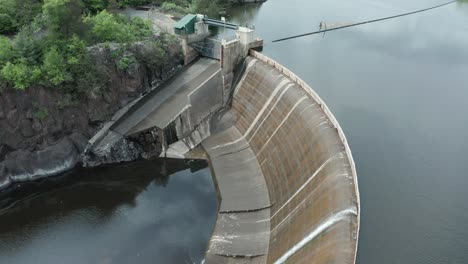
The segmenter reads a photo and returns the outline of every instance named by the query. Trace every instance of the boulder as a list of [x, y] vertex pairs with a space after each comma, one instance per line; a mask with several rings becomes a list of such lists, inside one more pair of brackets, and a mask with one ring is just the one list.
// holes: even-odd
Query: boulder
[[74, 167], [80, 160], [79, 154], [74, 144], [69, 139], [65, 138], [54, 145], [49, 146], [42, 150], [32, 152], [25, 150], [18, 150], [8, 154], [5, 159], [4, 164], [8, 173], [8, 177], [13, 181], [20, 181], [33, 180], [41, 177], [45, 177], [59, 174]]

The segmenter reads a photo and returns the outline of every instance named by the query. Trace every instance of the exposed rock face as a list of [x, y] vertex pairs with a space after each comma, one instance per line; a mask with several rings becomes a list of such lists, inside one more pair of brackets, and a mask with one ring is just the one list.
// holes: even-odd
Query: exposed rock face
[[85, 167], [93, 167], [98, 166], [104, 164], [108, 164], [122, 162], [126, 162], [134, 160], [138, 158], [142, 152], [142, 148], [141, 145], [135, 143], [115, 133], [111, 133], [105, 140], [107, 141], [102, 143], [105, 146], [111, 146], [101, 148], [93, 152], [88, 152], [84, 153], [83, 158], [83, 162]]
[[150, 159], [159, 157], [162, 151], [162, 142], [161, 135], [162, 131], [159, 131], [156, 127], [140, 133], [130, 138], [134, 142], [140, 146], [141, 146], [141, 151], [140, 156], [145, 159]]
[[[88, 167], [94, 167], [106, 164], [131, 161], [141, 158], [148, 159], [159, 157], [162, 152], [162, 142], [161, 135], [162, 131], [156, 128], [152, 128], [128, 137], [124, 137], [113, 131], [106, 131], [106, 136], [95, 146], [89, 145], [92, 149], [85, 149], [82, 155], [83, 166]], [[98, 134], [102, 132], [101, 130]]]
[[[104, 87], [97, 90], [91, 90], [80, 98], [74, 99], [59, 89], [61, 88], [31, 87], [24, 91], [15, 90], [7, 87], [0, 92], [0, 188], [7, 186], [12, 181], [30, 180], [40, 176], [47, 176], [60, 173], [73, 167], [83, 159], [79, 156], [87, 146], [87, 140], [93, 136], [116, 112], [130, 102], [165, 80], [182, 64], [180, 47], [176, 45], [165, 45], [166, 59], [164, 64], [157, 69], [144, 58], [146, 46], [142, 43], [137, 43], [125, 51], [136, 58], [135, 62], [125, 69], [118, 67], [118, 60], [115, 56], [115, 51], [119, 45], [98, 45], [89, 49], [95, 62], [103, 71], [105, 80]], [[142, 152], [137, 145], [130, 142], [132, 144], [120, 144], [120, 150], [115, 150], [113, 161], [122, 161], [133, 160], [139, 157]]]
[[4, 161], [0, 165], [0, 171], [2, 174], [0, 186], [9, 184], [11, 182], [25, 181], [58, 174], [66, 170], [73, 168], [80, 160], [78, 149], [68, 138], [63, 138], [57, 143], [53, 145], [45, 147], [44, 149], [36, 151], [18, 150], [7, 154]]

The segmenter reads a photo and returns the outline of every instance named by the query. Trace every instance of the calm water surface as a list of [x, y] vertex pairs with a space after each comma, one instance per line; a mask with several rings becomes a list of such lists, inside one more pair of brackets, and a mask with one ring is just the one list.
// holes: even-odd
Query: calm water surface
[[398, 19], [327, 33], [324, 37], [317, 35], [274, 44], [270, 40], [317, 30], [321, 21], [332, 24], [357, 22], [416, 10], [442, 3], [447, 1], [423, 0], [404, 1], [364, 0], [345, 1], [341, 0], [270, 0], [263, 5], [238, 8], [229, 19], [234, 22], [253, 24], [259, 35], [265, 39], [264, 53], [278, 61], [298, 74], [318, 92], [334, 113], [345, 131], [355, 158], [360, 186], [362, 212], [358, 259], [361, 264], [391, 263], [406, 264], [464, 264], [468, 263], [468, 103], [468, 4], [455, 4], [428, 12]]
[[114, 263], [201, 263], [216, 219], [217, 203], [210, 173], [205, 163], [198, 163], [193, 166], [206, 168], [193, 173], [183, 160], [157, 160], [131, 163], [123, 165], [87, 170], [82, 169], [60, 177], [26, 185], [7, 194], [0, 194], [0, 263], [80, 264], [85, 263], [107, 264]]
[[[270, 0], [264, 5], [235, 8], [229, 18], [233, 22], [254, 24], [259, 35], [265, 39], [265, 53], [285, 65], [311, 84], [327, 103], [339, 120], [349, 140], [357, 166], [361, 195], [362, 214], [358, 258], [360, 264], [391, 263], [428, 264], [434, 263], [468, 264], [468, 139], [468, 5], [458, 4], [400, 19], [327, 33], [324, 37], [318, 35], [275, 44], [270, 40], [316, 30], [321, 21], [331, 24], [356, 22], [411, 11], [440, 3], [432, 0], [418, 0], [410, 1], [358, 0], [352, 1]], [[12, 198], [2, 197], [0, 213], [0, 263], [200, 263], [216, 218], [216, 203], [214, 191], [208, 169], [191, 173], [183, 161], [133, 163], [116, 167], [79, 171], [65, 178], [31, 187], [35, 190], [14, 193]]]

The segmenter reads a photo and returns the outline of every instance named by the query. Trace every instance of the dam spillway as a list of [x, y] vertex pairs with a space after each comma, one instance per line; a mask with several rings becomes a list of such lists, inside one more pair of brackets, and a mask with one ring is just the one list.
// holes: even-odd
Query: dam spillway
[[[208, 250], [207, 260], [211, 263], [355, 263], [359, 222], [359, 201], [355, 168], [348, 145], [340, 127], [319, 97], [297, 77], [277, 63], [258, 53], [252, 52], [253, 56], [246, 60], [246, 68], [241, 80], [235, 89], [231, 108], [227, 114], [225, 129], [216, 132], [202, 143], [209, 156], [221, 198], [220, 211], [216, 228]], [[232, 256], [249, 257], [248, 262]]]
[[[149, 94], [131, 106], [125, 114], [120, 114], [90, 141], [89, 151], [97, 155], [113, 152], [112, 145], [122, 145], [121, 141], [141, 131], [153, 128], [159, 131], [162, 144], [161, 156], [181, 158], [207, 158], [210, 164], [219, 200], [218, 218], [206, 254], [205, 263], [355, 263], [359, 228], [360, 203], [355, 166], [346, 138], [338, 123], [325, 104], [315, 92], [298, 77], [278, 63], [252, 49], [248, 56], [239, 63], [227, 57], [217, 66], [203, 58], [186, 68], [183, 72], [199, 72], [192, 77], [180, 76], [185, 81], [174, 80], [162, 91]], [[227, 63], [237, 64], [237, 69], [226, 67]], [[168, 131], [177, 135], [170, 139], [166, 137]], [[236, 58], [236, 50], [225, 50]], [[160, 103], [161, 93], [165, 99]], [[205, 80], [197, 80], [203, 75]], [[123, 126], [126, 131], [119, 131]]]

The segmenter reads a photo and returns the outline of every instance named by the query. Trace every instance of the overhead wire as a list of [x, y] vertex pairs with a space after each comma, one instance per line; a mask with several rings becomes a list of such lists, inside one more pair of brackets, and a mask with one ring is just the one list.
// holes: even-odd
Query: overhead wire
[[358, 26], [362, 25], [396, 18], [410, 15], [427, 11], [439, 8], [448, 5], [455, 3], [457, 0], [453, 1], [451, 1], [446, 3], [423, 9], [411, 12], [401, 14], [382, 18], [370, 20], [362, 22], [350, 24], [333, 28], [320, 30], [308, 33], [301, 34], [283, 38], [278, 39], [271, 41], [274, 43], [302, 37], [317, 34], [325, 33], [325, 32], [337, 30], [352, 27]]

